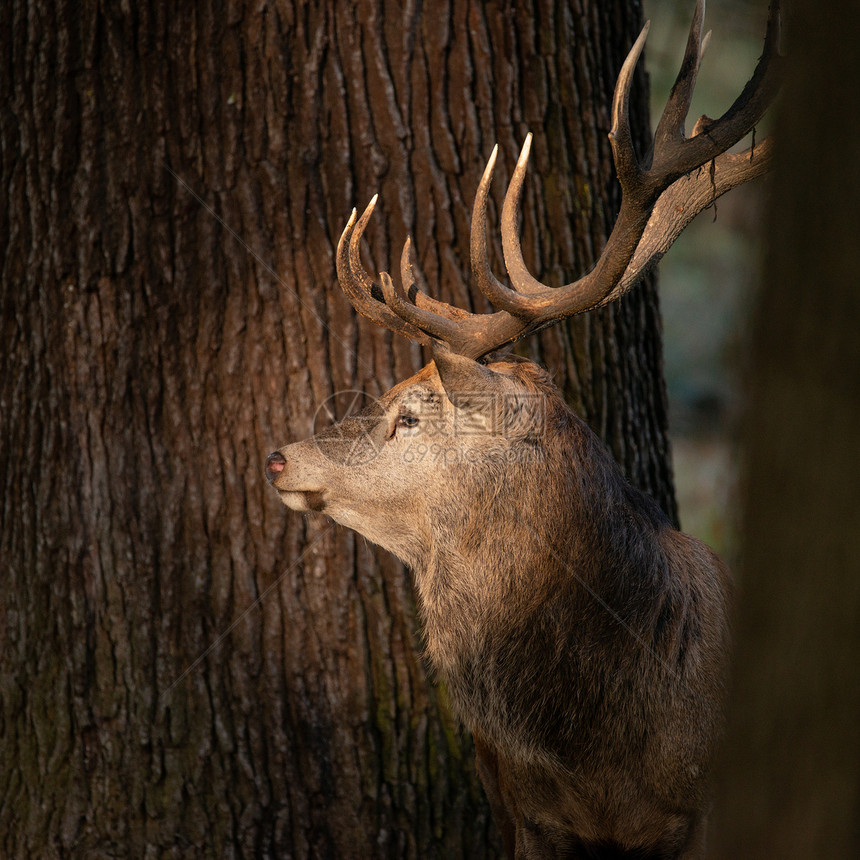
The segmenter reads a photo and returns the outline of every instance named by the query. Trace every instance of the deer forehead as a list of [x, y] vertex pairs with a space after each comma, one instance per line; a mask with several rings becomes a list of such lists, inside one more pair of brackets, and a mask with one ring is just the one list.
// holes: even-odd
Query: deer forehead
[[423, 385], [416, 385], [405, 390], [397, 397], [393, 404], [406, 411], [411, 411], [421, 414], [429, 412], [437, 414], [442, 410], [443, 402], [447, 399], [442, 391], [435, 391]]

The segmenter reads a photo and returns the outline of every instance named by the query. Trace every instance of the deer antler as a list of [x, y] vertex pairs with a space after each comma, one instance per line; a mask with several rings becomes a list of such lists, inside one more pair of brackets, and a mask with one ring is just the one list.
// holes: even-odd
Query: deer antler
[[685, 135], [685, 124], [707, 35], [702, 39], [705, 0], [698, 0], [682, 64], [655, 133], [651, 157], [639, 160], [633, 149], [628, 106], [633, 73], [648, 35], [649, 23], [644, 27], [623, 64], [614, 92], [610, 141], [623, 201], [615, 224], [595, 267], [580, 279], [556, 289], [543, 284], [530, 274], [524, 262], [517, 227], [517, 211], [531, 145], [531, 133], [527, 136], [506, 194], [500, 223], [505, 264], [513, 289], [500, 282], [492, 273], [486, 244], [486, 202], [498, 148], [493, 150], [476, 193], [471, 230], [472, 269], [477, 285], [496, 309], [492, 314], [472, 314], [431, 298], [416, 288], [412, 270], [411, 240], [407, 239], [401, 259], [401, 285], [383, 271], [380, 285], [374, 283], [360, 264], [359, 242], [378, 198], [374, 197], [359, 220], [354, 210], [338, 244], [337, 267], [340, 284], [357, 310], [377, 323], [427, 345], [433, 339], [447, 342], [452, 350], [475, 359], [559, 320], [611, 302], [635, 285], [647, 269], [660, 259], [691, 219], [726, 191], [767, 171], [771, 158], [770, 139], [736, 155], [726, 151], [752, 130], [774, 97], [779, 84], [779, 1], [771, 4], [762, 56], [751, 78], [734, 104], [719, 119], [699, 118], [689, 139]]

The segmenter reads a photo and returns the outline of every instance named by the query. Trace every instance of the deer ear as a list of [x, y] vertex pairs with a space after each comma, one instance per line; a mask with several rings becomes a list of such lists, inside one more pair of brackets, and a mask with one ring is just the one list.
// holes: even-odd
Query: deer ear
[[497, 397], [508, 389], [502, 376], [471, 358], [454, 353], [445, 345], [434, 342], [432, 352], [434, 362], [446, 394], [451, 402], [458, 408], [471, 408], [483, 411], [488, 407], [494, 409], [498, 406]]

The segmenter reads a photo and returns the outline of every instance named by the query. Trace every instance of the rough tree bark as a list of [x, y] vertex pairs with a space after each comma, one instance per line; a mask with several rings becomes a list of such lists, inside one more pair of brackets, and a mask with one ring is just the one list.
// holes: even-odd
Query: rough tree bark
[[[0, 622], [0, 852], [6, 856], [111, 856], [494, 857], [498, 845], [471, 762], [470, 742], [455, 725], [421, 661], [408, 577], [390, 558], [328, 522], [289, 515], [264, 484], [262, 460], [275, 445], [310, 434], [315, 407], [334, 391], [358, 387], [376, 394], [421, 365], [417, 349], [357, 319], [335, 284], [334, 246], [351, 206], [382, 195], [369, 235], [374, 266], [396, 265], [401, 242], [411, 231], [427, 281], [444, 299], [467, 305], [469, 207], [485, 160], [497, 139], [509, 168], [527, 129], [536, 134], [524, 216], [527, 256], [550, 283], [580, 272], [600, 251], [618, 203], [606, 133], [614, 77], [641, 24], [639, 4], [628, 0], [521, 4], [263, 3], [104, 4], [14, 0], [0, 5], [0, 272], [0, 479], [2, 486]], [[618, 306], [557, 329], [527, 348], [546, 362], [637, 483], [655, 494], [673, 516], [655, 292], [649, 283]], [[637, 78], [633, 101], [636, 133], [647, 129], [644, 77]]]
[[852, 858], [860, 856], [860, 478], [860, 292], [857, 281], [860, 259], [856, 230], [860, 220], [860, 164], [855, 153], [860, 131], [855, 89], [860, 72], [860, 45], [845, 35], [860, 31], [860, 7], [853, 3], [797, 0], [791, 4], [787, 42], [790, 65], [776, 125], [779, 146], [766, 227], [767, 251], [754, 334], [746, 439], [741, 587], [738, 605], [735, 682], [719, 796], [715, 856], [726, 858]]

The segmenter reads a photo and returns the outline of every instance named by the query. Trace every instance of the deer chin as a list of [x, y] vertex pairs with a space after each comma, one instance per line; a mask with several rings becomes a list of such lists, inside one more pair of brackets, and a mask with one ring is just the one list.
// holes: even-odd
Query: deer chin
[[321, 512], [325, 510], [326, 502], [324, 491], [318, 490], [284, 490], [278, 489], [278, 494], [281, 501], [289, 508], [298, 512]]

